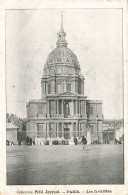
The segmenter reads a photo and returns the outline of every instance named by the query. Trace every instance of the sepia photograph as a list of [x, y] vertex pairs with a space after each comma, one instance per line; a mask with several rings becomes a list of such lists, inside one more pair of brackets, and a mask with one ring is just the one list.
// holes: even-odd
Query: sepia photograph
[[75, 8], [55, 9], [6, 9], [5, 14], [5, 72], [6, 94], [6, 185], [114, 185], [124, 184], [124, 102], [123, 41], [123, 10], [118, 8]]

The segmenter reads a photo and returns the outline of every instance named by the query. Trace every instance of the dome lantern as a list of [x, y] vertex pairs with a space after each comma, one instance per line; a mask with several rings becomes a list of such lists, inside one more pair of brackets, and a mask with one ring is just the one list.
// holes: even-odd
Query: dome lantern
[[57, 41], [56, 45], [59, 47], [60, 46], [65, 46], [66, 47], [67, 46], [67, 42], [65, 38], [66, 34], [64, 31], [63, 26], [63, 16], [61, 13], [61, 28], [59, 32], [58, 34], [57, 32]]

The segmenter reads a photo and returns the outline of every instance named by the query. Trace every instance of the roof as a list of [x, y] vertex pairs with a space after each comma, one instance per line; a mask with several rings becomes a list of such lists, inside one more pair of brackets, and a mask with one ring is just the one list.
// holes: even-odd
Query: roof
[[6, 123], [6, 129], [17, 129], [19, 128], [11, 123]]

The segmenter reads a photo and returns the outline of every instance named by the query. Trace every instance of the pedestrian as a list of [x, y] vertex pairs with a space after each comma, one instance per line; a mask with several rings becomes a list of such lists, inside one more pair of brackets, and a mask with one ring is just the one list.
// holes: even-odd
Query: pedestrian
[[14, 143], [15, 142], [11, 141], [11, 145], [14, 145]]
[[119, 143], [118, 142], [118, 141], [115, 137], [115, 144]]
[[74, 140], [75, 145], [77, 145], [78, 139], [77, 141], [77, 137], [75, 135]]
[[30, 146], [32, 146], [32, 138], [30, 136], [29, 141]]
[[26, 144], [28, 147], [29, 141], [29, 137], [27, 135], [26, 140]]
[[86, 149], [87, 140], [83, 135], [82, 138], [81, 142], [83, 146], [83, 149]]

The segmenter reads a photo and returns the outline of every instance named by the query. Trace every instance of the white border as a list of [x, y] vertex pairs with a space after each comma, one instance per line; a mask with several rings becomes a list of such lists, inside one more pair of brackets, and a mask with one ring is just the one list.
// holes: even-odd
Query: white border
[[[127, 150], [128, 142], [128, 131], [127, 133], [128, 125], [128, 81], [128, 60], [127, 56], [128, 52], [128, 40], [127, 35], [128, 37], [127, 25], [128, 19], [127, 21], [128, 15], [128, 0], [94, 0], [96, 1], [90, 0], [68, 0], [70, 1], [62, 0], [51, 0], [47, 1], [39, 0], [20, 0], [22, 1], [14, 0], [7, 1], [5, 0], [1, 0], [0, 3], [0, 60], [0, 95], [1, 110], [0, 115], [0, 163], [1, 167], [0, 172], [0, 195], [13, 195], [17, 194], [17, 190], [22, 190], [26, 191], [31, 190], [55, 190], [66, 191], [67, 189], [72, 190], [78, 190], [82, 191], [91, 190], [110, 190], [113, 192], [109, 194], [124, 195], [122, 194], [128, 195], [128, 154]], [[5, 9], [40, 9], [44, 8], [62, 8], [60, 9], [68, 8], [123, 8], [123, 49], [124, 71], [124, 135], [125, 133], [124, 139], [125, 143], [124, 152], [125, 162], [124, 166], [125, 170], [125, 185], [76, 185], [78, 186], [72, 185], [46, 186], [36, 185], [32, 186], [32, 185], [26, 186], [28, 185], [22, 186], [7, 186], [6, 183], [6, 141], [5, 143], [6, 137], [6, 108], [5, 85]], [[81, 194], [86, 194], [85, 192]]]

